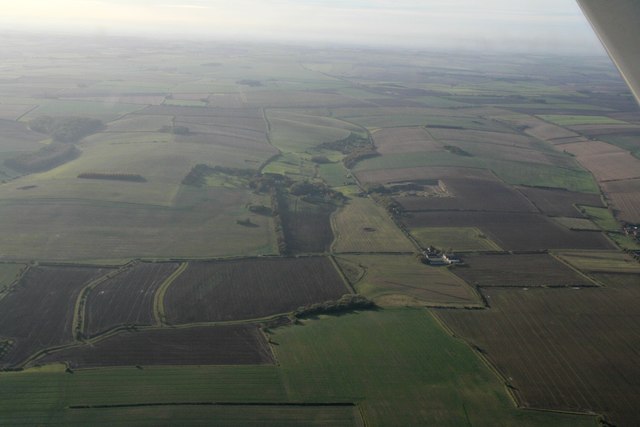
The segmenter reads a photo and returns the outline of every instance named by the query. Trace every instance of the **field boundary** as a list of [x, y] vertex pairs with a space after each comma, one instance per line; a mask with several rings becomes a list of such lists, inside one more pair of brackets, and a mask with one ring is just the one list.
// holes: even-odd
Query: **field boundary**
[[336, 261], [333, 255], [331, 255], [327, 257], [330, 261], [334, 268], [337, 272], [341, 278], [345, 287], [349, 292], [353, 294], [357, 294], [357, 292], [354, 287], [350, 282]]
[[72, 334], [75, 340], [79, 340], [84, 339], [86, 324], [86, 302], [92, 290], [98, 285], [122, 273], [138, 263], [134, 260], [122, 266], [114, 271], [105, 274], [90, 282], [82, 288], [74, 305], [74, 315], [72, 323]]
[[[24, 276], [31, 266], [26, 264], [15, 263], [18, 265], [22, 265], [22, 267], [18, 273], [15, 277], [5, 288], [0, 291], [0, 301], [9, 294], [15, 290], [15, 288], [20, 282]], [[15, 264], [13, 263], [2, 263], [5, 264]]]
[[158, 326], [162, 326], [166, 325], [166, 316], [164, 306], [164, 298], [168, 289], [175, 279], [183, 273], [187, 268], [190, 262], [183, 262], [158, 288], [154, 296], [153, 307], [153, 316]]

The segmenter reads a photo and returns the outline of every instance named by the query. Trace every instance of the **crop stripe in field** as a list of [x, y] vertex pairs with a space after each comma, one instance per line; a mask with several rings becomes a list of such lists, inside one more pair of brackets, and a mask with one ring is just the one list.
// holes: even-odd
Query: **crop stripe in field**
[[187, 268], [189, 264], [188, 262], [184, 262], [162, 283], [156, 292], [154, 296], [153, 310], [153, 314], [157, 325], [161, 326], [166, 323], [166, 316], [164, 308], [164, 298], [167, 291], [169, 287], [177, 277], [181, 275]]

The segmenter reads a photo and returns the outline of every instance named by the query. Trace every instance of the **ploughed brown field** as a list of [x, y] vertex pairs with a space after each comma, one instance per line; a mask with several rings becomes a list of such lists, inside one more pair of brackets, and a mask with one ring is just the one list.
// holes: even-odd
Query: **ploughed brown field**
[[50, 354], [39, 360], [40, 363], [66, 363], [73, 368], [85, 368], [110, 366], [181, 365], [222, 365], [269, 364], [273, 363], [273, 356], [264, 336], [256, 325], [229, 325], [227, 326], [183, 328], [176, 329], [170, 328], [124, 332], [90, 345], [71, 348]]
[[491, 308], [481, 311], [443, 310], [435, 312], [456, 334], [466, 340], [494, 364], [521, 405], [532, 408], [577, 411], [591, 411], [604, 414], [609, 422], [622, 426], [640, 425], [640, 413], [637, 407], [637, 397], [640, 392], [640, 365], [637, 358], [640, 353], [640, 316], [637, 309], [640, 298], [640, 289], [636, 286], [620, 286], [609, 288], [555, 289], [538, 288], [522, 289], [496, 288], [481, 289]]
[[452, 197], [417, 197], [413, 196], [397, 197], [396, 201], [402, 205], [405, 210], [410, 211], [451, 210], [492, 211], [501, 212], [537, 212], [536, 208], [522, 195], [510, 187], [495, 179], [489, 178], [485, 179], [477, 178], [451, 178], [441, 179], [447, 191]]
[[154, 297], [158, 288], [179, 266], [175, 263], [140, 263], [108, 280], [102, 282], [92, 289], [87, 298], [85, 309], [85, 335], [93, 336], [120, 325], [150, 325], [154, 324], [153, 307]]
[[524, 213], [476, 212], [460, 212], [452, 211], [444, 215], [440, 212], [421, 212], [409, 213], [403, 220], [409, 228], [428, 227], [478, 227], [492, 240], [505, 250], [522, 251], [571, 248], [588, 249], [614, 249], [613, 245], [601, 232], [572, 231], [557, 224], [550, 219], [540, 214]]
[[74, 307], [81, 290], [90, 282], [107, 273], [109, 269], [95, 268], [61, 267], [43, 267], [31, 267], [15, 286], [14, 290], [0, 301], [0, 337], [13, 341], [13, 345], [5, 355], [0, 357], [0, 367], [16, 367], [36, 353], [47, 348], [68, 344], [73, 341], [72, 325], [74, 317]]
[[628, 151], [610, 144], [598, 141], [590, 141], [584, 142], [561, 145], [564, 150], [576, 156], [577, 160], [595, 176], [598, 181], [607, 181], [640, 178], [640, 160], [635, 157]]
[[603, 186], [616, 212], [616, 216], [623, 221], [631, 223], [640, 223], [640, 179], [628, 180], [604, 183]]
[[570, 217], [584, 217], [574, 205], [582, 205], [598, 207], [605, 207], [599, 194], [582, 193], [574, 192], [558, 189], [547, 189], [527, 187], [518, 187], [519, 191], [523, 193], [541, 212], [549, 216]]
[[330, 221], [330, 217], [336, 206], [326, 203], [308, 203], [297, 197], [289, 197], [286, 203], [286, 207], [282, 205], [280, 215], [288, 251], [292, 253], [311, 253], [324, 252], [328, 251], [334, 237]]
[[280, 258], [207, 262], [192, 262], [182, 274], [176, 278], [167, 291], [164, 300], [164, 304], [167, 320], [171, 324], [226, 321], [258, 318], [288, 312], [305, 305], [337, 299], [349, 292], [343, 280], [329, 259], [322, 257], [308, 258]]
[[468, 283], [482, 287], [499, 286], [527, 287], [532, 286], [595, 286], [595, 283], [566, 265], [549, 254], [519, 254], [515, 255], [503, 254], [483, 254], [481, 255], [468, 255], [464, 257], [465, 265], [457, 267], [452, 271]]

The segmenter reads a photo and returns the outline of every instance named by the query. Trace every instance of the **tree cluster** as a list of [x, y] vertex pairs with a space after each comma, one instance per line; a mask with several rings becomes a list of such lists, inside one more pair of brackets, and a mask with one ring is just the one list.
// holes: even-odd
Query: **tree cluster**
[[372, 309], [376, 308], [375, 303], [363, 296], [355, 294], [346, 294], [336, 301], [328, 301], [304, 306], [300, 307], [294, 311], [294, 316], [298, 318], [302, 318], [315, 315], [324, 314], [335, 314], [358, 310]]
[[39, 149], [37, 152], [22, 154], [14, 158], [8, 159], [4, 162], [6, 166], [17, 171], [29, 173], [45, 171], [53, 168], [74, 159], [80, 154], [80, 150], [72, 144], [65, 144], [53, 143]]
[[85, 137], [94, 133], [102, 129], [103, 125], [101, 120], [92, 118], [71, 116], [63, 117], [41, 116], [34, 119], [29, 122], [29, 127], [33, 130], [37, 132], [49, 135], [55, 141], [69, 143], [74, 143]]

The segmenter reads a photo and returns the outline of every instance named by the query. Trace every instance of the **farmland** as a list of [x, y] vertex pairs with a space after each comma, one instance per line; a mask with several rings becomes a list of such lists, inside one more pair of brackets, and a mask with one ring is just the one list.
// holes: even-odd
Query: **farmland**
[[[479, 313], [442, 311], [437, 313], [456, 334], [472, 344], [495, 365], [521, 404], [526, 407], [574, 411], [592, 410], [605, 414], [608, 420], [617, 425], [634, 425], [638, 415], [632, 396], [639, 373], [634, 361], [638, 343], [637, 286], [606, 289], [542, 289], [532, 288], [528, 290], [498, 288], [482, 290], [492, 309]], [[534, 335], [523, 331], [538, 331]]]
[[73, 342], [72, 325], [74, 317], [74, 305], [83, 287], [89, 282], [106, 273], [107, 269], [49, 267], [29, 268], [16, 287], [0, 301], [0, 336], [10, 339], [13, 343], [12, 348], [0, 360], [1, 367], [15, 367], [37, 352], [49, 348]]
[[[638, 422], [637, 308], [640, 267], [632, 238], [622, 234], [622, 222], [639, 223], [636, 136], [639, 128], [638, 109], [608, 57], [450, 53], [344, 47], [337, 48], [202, 41], [37, 37], [0, 35], [4, 40], [0, 108], [0, 425], [279, 425], [597, 426], [604, 415], [609, 423], [635, 426]], [[438, 266], [422, 263], [428, 246], [459, 255], [465, 263]]]
[[546, 217], [536, 214], [520, 214], [477, 212], [459, 212], [453, 211], [444, 216], [437, 212], [421, 212], [413, 213], [404, 220], [410, 230], [425, 227], [474, 227], [479, 229], [491, 240], [504, 250], [526, 251], [530, 250], [561, 249], [579, 248], [584, 249], [613, 249], [612, 244], [600, 233], [573, 231], [565, 228]]
[[604, 183], [603, 187], [607, 193], [616, 212], [618, 219], [631, 223], [640, 223], [640, 197], [639, 193], [640, 187], [640, 179], [627, 180]]
[[92, 289], [87, 297], [86, 306], [86, 315], [85, 325], [86, 335], [93, 336], [117, 326], [124, 325], [152, 325], [155, 321], [153, 314], [153, 306], [154, 296], [159, 287], [171, 274], [179, 266], [174, 263], [143, 263], [135, 266], [107, 280], [100, 283]]
[[478, 305], [480, 302], [477, 295], [470, 286], [458, 278], [447, 269], [426, 266], [413, 256], [401, 255], [341, 255], [336, 257], [337, 262], [358, 292], [366, 296], [382, 306], [423, 306], [446, 305], [462, 307]]
[[288, 250], [294, 253], [301, 253], [326, 252], [329, 248], [333, 240], [333, 232], [331, 227], [330, 218], [336, 207], [332, 202], [316, 201], [305, 201], [304, 197], [286, 196], [281, 201], [280, 205], [282, 210], [281, 215], [284, 234], [286, 238]]
[[264, 259], [202, 263], [190, 263], [188, 267], [171, 285], [166, 292], [164, 303], [167, 323], [175, 324], [213, 322], [258, 318], [292, 311], [299, 307], [329, 300], [335, 300], [349, 292], [343, 281], [327, 258], [313, 257], [296, 259]]
[[570, 192], [561, 190], [521, 187], [518, 189], [543, 213], [550, 216], [577, 217], [583, 216], [579, 211], [577, 205], [597, 207], [602, 207], [603, 203], [599, 194]]
[[535, 208], [526, 198], [510, 187], [495, 179], [467, 178], [451, 178], [442, 178], [443, 185], [451, 197], [413, 197], [409, 196], [395, 199], [408, 211], [457, 210], [489, 211], [504, 212], [535, 212]]
[[72, 368], [92, 368], [110, 366], [190, 365], [223, 365], [228, 364], [239, 365], [246, 364], [251, 365], [273, 363], [271, 352], [263, 336], [255, 325], [232, 325], [215, 327], [200, 327], [181, 329], [156, 329], [124, 332], [88, 345], [74, 347], [50, 354], [38, 360], [38, 363], [65, 363]]
[[4, 264], [0, 264], [0, 292], [4, 292], [18, 277], [21, 272], [25, 269], [25, 266], [20, 264], [6, 264], [2, 263]]
[[426, 227], [412, 228], [411, 235], [416, 238], [420, 245], [424, 248], [431, 246], [445, 250], [452, 250], [457, 252], [480, 251], [499, 251], [502, 249], [477, 228], [473, 227], [456, 226], [458, 227]]
[[496, 286], [501, 287], [532, 287], [537, 286], [558, 287], [597, 286], [594, 282], [590, 280], [548, 254], [521, 254], [515, 255], [497, 254], [489, 255], [465, 255], [465, 265], [454, 269], [453, 272], [468, 283], [475, 286], [486, 287]]
[[332, 246], [334, 252], [413, 252], [415, 248], [403, 233], [397, 227], [390, 218], [388, 213], [384, 209], [368, 198], [355, 197], [350, 200], [334, 215], [333, 220], [336, 238]]

